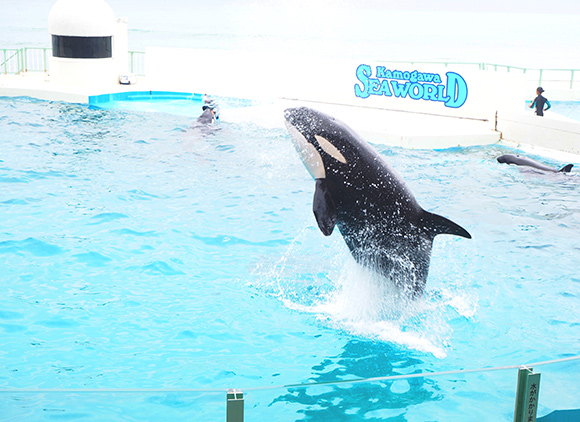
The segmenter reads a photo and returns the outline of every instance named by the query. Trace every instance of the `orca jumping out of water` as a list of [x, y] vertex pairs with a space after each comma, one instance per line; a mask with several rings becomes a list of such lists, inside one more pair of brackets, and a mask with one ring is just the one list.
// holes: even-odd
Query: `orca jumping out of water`
[[328, 115], [305, 107], [287, 109], [284, 114], [287, 128], [306, 167], [316, 181], [313, 205], [314, 216], [323, 235], [329, 236], [337, 225], [355, 260], [360, 264], [371, 268], [388, 278], [414, 296], [423, 293], [427, 279], [433, 240], [438, 234], [449, 234], [470, 238], [470, 234], [460, 226], [444, 217], [423, 210], [403, 181], [376, 151], [345, 124]]
[[530, 167], [544, 171], [553, 172], [569, 173], [573, 166], [573, 164], [569, 164], [565, 166], [558, 170], [545, 165], [524, 156], [508, 154], [506, 154], [496, 158], [499, 163], [513, 164], [522, 166], [526, 166]]

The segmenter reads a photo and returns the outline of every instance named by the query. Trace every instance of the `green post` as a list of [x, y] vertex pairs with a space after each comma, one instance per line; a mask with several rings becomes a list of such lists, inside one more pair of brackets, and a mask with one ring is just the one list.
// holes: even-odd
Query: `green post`
[[235, 389], [230, 389], [227, 393], [227, 401], [226, 422], [243, 422], [244, 418], [244, 403], [243, 392]]
[[539, 395], [540, 379], [541, 373], [533, 374], [533, 368], [520, 368], [518, 374], [518, 378], [514, 416], [514, 422], [536, 422]]

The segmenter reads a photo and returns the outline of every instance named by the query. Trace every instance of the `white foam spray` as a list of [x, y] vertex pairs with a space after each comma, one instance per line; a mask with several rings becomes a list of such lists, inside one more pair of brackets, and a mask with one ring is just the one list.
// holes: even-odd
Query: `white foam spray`
[[[438, 358], [445, 358], [452, 347], [453, 333], [452, 325], [455, 318], [472, 319], [477, 311], [477, 300], [465, 291], [464, 282], [452, 280], [440, 283], [429, 283], [424, 294], [414, 298], [387, 278], [357, 263], [338, 238], [334, 244], [326, 246], [323, 255], [331, 251], [334, 257], [331, 261], [317, 253], [313, 254], [301, 253], [305, 245], [315, 241], [313, 231], [306, 227], [297, 236], [286, 252], [273, 267], [263, 268], [259, 271], [268, 281], [262, 285], [281, 300], [290, 309], [313, 314], [324, 324], [334, 329], [368, 339], [396, 344], [405, 348], [431, 354]], [[322, 266], [321, 259], [328, 264]]]
[[476, 304], [470, 297], [448, 290], [429, 290], [425, 295], [418, 298], [412, 298], [383, 276], [358, 264], [349, 256], [342, 268], [334, 274], [328, 275], [335, 286], [317, 300], [307, 305], [296, 302], [286, 294], [281, 293], [281, 298], [289, 308], [316, 314], [319, 320], [333, 328], [346, 331], [350, 334], [379, 341], [394, 343], [409, 349], [431, 354], [438, 358], [446, 358], [453, 332], [449, 321], [458, 315], [465, 318], [472, 318], [476, 311]]

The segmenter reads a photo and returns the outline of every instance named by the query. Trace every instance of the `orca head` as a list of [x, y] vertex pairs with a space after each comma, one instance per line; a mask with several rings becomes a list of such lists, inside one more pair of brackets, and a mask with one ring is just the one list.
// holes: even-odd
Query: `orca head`
[[314, 179], [324, 179], [329, 170], [340, 168], [348, 164], [349, 160], [347, 155], [350, 150], [348, 140], [352, 131], [341, 122], [328, 115], [306, 107], [288, 108], [284, 113], [286, 127], [303, 162]]
[[505, 154], [497, 158], [498, 163], [513, 164], [522, 164], [523, 160], [522, 159], [519, 155], [507, 154]]
[[508, 162], [507, 157], [507, 155], [504, 155], [497, 157], [497, 161], [500, 163], [506, 163]]

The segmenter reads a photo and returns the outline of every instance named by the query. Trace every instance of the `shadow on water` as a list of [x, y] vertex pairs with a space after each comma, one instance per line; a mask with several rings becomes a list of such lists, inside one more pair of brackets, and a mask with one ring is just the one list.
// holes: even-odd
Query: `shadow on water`
[[[437, 383], [432, 380], [421, 378], [414, 378], [407, 380], [380, 381], [369, 383], [345, 384], [288, 389], [288, 394], [277, 397], [272, 404], [278, 403], [295, 404], [302, 408], [296, 412], [303, 414], [302, 421], [395, 421], [402, 422], [407, 420], [404, 415], [408, 407], [427, 402], [442, 400]], [[309, 381], [313, 383], [326, 383], [351, 379], [421, 373], [417, 367], [423, 362], [411, 356], [408, 351], [403, 350], [386, 343], [360, 340], [351, 340], [344, 346], [341, 354], [333, 358], [328, 358], [312, 368], [315, 374]]]

